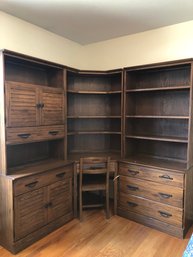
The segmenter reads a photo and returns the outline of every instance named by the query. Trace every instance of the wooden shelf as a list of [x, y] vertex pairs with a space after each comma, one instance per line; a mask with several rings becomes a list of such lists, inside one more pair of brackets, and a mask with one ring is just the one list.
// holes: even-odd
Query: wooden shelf
[[152, 167], [151, 166], [155, 168], [157, 167], [165, 169], [165, 168], [178, 171], [182, 171], [187, 169], [187, 164], [185, 161], [173, 159], [160, 158], [156, 156], [142, 155], [133, 155], [125, 158], [125, 161], [130, 162], [134, 164], [138, 164], [147, 165], [148, 167]]
[[76, 161], [80, 161], [78, 160], [82, 157], [86, 157], [85, 156], [89, 157], [96, 156], [94, 157], [101, 156], [110, 156], [112, 160], [119, 160], [121, 157], [121, 151], [108, 150], [106, 151], [98, 151], [88, 150], [86, 151], [80, 151], [82, 152], [75, 151], [71, 151], [68, 155], [68, 160]]
[[189, 116], [177, 116], [161, 115], [126, 115], [126, 118], [145, 118], [149, 119], [147, 118], [160, 119], [189, 119]]
[[86, 118], [90, 119], [94, 119], [96, 118], [101, 119], [105, 118], [103, 119], [107, 118], [114, 119], [121, 118], [121, 114], [120, 116], [104, 115], [92, 115], [94, 116], [86, 115], [82, 115], [80, 116], [76, 115], [72, 116], [74, 115], [71, 115], [67, 116], [67, 118], [72, 119], [82, 119]]
[[130, 93], [135, 92], [145, 92], [158, 91], [162, 91], [175, 90], [179, 90], [190, 89], [190, 86], [182, 85], [180, 86], [164, 87], [148, 88], [143, 88], [131, 89], [127, 89], [126, 92], [128, 93], [132, 92]]
[[121, 132], [119, 131], [70, 131], [66, 134], [69, 135], [83, 135], [87, 134], [91, 135], [100, 134], [114, 134], [121, 135]]
[[82, 94], [98, 94], [102, 95], [113, 94], [121, 94], [121, 90], [113, 91], [101, 91], [91, 90], [93, 91], [89, 90], [68, 90], [67, 93]]
[[128, 138], [141, 139], [152, 140], [159, 141], [174, 142], [184, 143], [188, 143], [188, 138], [184, 137], [180, 137], [164, 136], [148, 136], [142, 135], [144, 136], [140, 135], [127, 135], [124, 137]]

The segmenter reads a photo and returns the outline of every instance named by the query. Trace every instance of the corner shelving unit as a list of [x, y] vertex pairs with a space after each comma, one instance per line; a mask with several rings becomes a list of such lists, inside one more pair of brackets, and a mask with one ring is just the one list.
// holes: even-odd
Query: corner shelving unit
[[147, 66], [125, 69], [125, 107], [124, 120], [125, 134], [124, 155], [126, 159], [146, 164], [152, 164], [160, 166], [185, 169], [189, 167], [192, 158], [189, 151], [190, 145], [190, 121], [191, 115], [190, 110], [191, 88], [192, 79], [191, 76], [191, 63], [187, 61], [176, 63]]
[[122, 71], [117, 70], [109, 72], [84, 72], [68, 70], [67, 75], [67, 92], [68, 106], [67, 108], [68, 112], [67, 116], [68, 120], [68, 129], [67, 133], [68, 137], [68, 159], [78, 160], [81, 156], [102, 155], [108, 155], [115, 159], [120, 158], [121, 156], [122, 138], [121, 140], [122, 132], [122, 112], [123, 98]]

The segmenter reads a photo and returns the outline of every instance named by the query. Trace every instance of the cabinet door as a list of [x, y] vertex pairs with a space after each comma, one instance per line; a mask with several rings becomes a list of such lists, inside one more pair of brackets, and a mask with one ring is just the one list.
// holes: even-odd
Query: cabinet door
[[59, 181], [50, 185], [48, 188], [48, 198], [50, 202], [49, 201], [48, 216], [48, 222], [50, 222], [54, 220], [71, 212], [72, 212], [72, 179], [70, 178], [68, 179]]
[[18, 196], [14, 198], [15, 218], [15, 240], [17, 240], [44, 226], [47, 222], [47, 209], [45, 204], [46, 202], [46, 198], [47, 194], [46, 187], [41, 188]]
[[46, 87], [41, 90], [41, 101], [42, 105], [41, 112], [41, 125], [59, 125], [64, 123], [64, 99], [63, 90], [58, 88], [46, 88]]
[[7, 82], [5, 86], [6, 88], [6, 119], [6, 123], [7, 127], [14, 127], [35, 126], [39, 125], [39, 111], [37, 107], [38, 100], [39, 96], [37, 87], [33, 85], [27, 85], [23, 83], [11, 82]]

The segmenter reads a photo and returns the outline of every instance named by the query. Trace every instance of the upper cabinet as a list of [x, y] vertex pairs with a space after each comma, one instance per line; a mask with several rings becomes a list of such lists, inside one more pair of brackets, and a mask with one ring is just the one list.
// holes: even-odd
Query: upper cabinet
[[58, 125], [64, 123], [64, 97], [62, 88], [52, 88], [48, 87], [29, 84], [18, 82], [6, 82], [5, 85], [6, 101], [7, 105], [6, 116], [6, 127], [28, 127], [32, 126], [49, 125]]

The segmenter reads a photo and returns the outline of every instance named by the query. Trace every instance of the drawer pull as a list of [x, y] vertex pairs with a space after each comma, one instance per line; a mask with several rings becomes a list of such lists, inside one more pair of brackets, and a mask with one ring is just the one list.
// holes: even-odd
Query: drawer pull
[[49, 131], [49, 134], [54, 136], [58, 134], [60, 132], [58, 131]]
[[48, 208], [52, 207], [52, 202], [49, 202], [45, 204], [44, 207], [44, 208], [48, 209]]
[[127, 185], [127, 188], [132, 191], [136, 191], [140, 189], [139, 188], [135, 186]]
[[130, 174], [135, 176], [135, 175], [139, 174], [139, 171], [134, 171], [128, 170], [128, 171]]
[[30, 137], [32, 135], [29, 133], [26, 133], [22, 134], [18, 134], [17, 136], [21, 138], [26, 139]]
[[173, 178], [168, 175], [161, 175], [163, 176], [159, 176], [159, 178], [170, 179], [168, 180], [173, 180]]
[[59, 178], [63, 178], [64, 177], [66, 173], [64, 172], [56, 174], [56, 177]]
[[139, 205], [133, 202], [129, 202], [128, 200], [127, 204], [131, 207], [135, 207]]
[[25, 187], [32, 188], [33, 188], [37, 185], [38, 181], [35, 181], [31, 183], [25, 185]]
[[158, 214], [159, 212], [161, 216], [165, 218], [169, 218], [173, 215], [172, 214], [161, 211], [158, 211]]
[[171, 194], [159, 193], [160, 196], [165, 199], [171, 198], [173, 196]]

